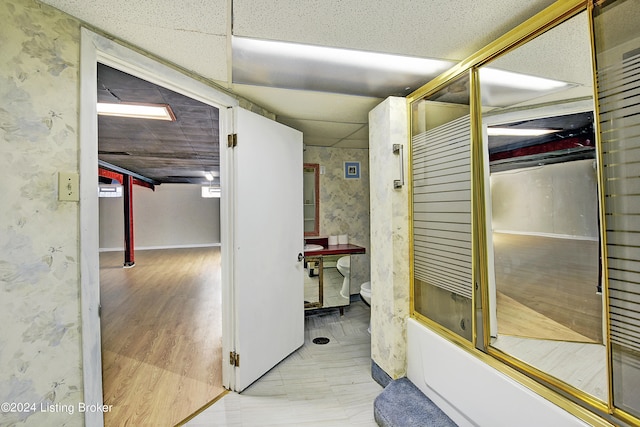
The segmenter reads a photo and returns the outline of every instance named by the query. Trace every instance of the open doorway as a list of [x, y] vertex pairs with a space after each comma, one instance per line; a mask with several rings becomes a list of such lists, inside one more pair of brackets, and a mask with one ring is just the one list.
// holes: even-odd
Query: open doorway
[[[80, 78], [81, 82], [80, 135], [81, 144], [80, 159], [80, 201], [81, 293], [84, 399], [87, 403], [103, 404], [101, 327], [100, 316], [100, 302], [99, 201], [97, 196], [98, 146], [97, 97], [97, 72], [99, 62], [217, 108], [219, 112], [219, 134], [226, 136], [232, 128], [232, 108], [237, 106], [237, 100], [181, 72], [86, 29], [82, 29]], [[229, 220], [227, 196], [229, 181], [227, 152], [221, 149], [220, 168], [221, 183], [220, 214], [220, 251], [222, 299], [222, 335], [223, 355], [233, 337], [228, 328], [230, 300], [229, 287], [229, 258], [224, 248], [230, 237], [226, 224]], [[104, 424], [104, 413], [86, 412], [84, 424], [99, 426]], [[229, 373], [223, 364], [223, 382]]]
[[[237, 132], [239, 144], [224, 144], [220, 150], [220, 219], [222, 303], [222, 355], [233, 354], [236, 364], [222, 363], [223, 386], [230, 390], [241, 391], [304, 343], [304, 318], [301, 255], [303, 251], [302, 156], [302, 133], [240, 107], [237, 99], [208, 84], [84, 28], [81, 32], [80, 103], [80, 242], [81, 296], [84, 396], [86, 402], [100, 405], [104, 402], [102, 388], [102, 353], [100, 331], [99, 238], [96, 172], [98, 168], [97, 113], [97, 64], [102, 63], [218, 108], [220, 116], [220, 134], [225, 136]], [[85, 425], [103, 426], [103, 414], [86, 412]], [[256, 278], [269, 278], [259, 282], [260, 286], [255, 286]], [[275, 341], [273, 331], [280, 331]]]
[[[100, 283], [103, 391], [104, 403], [112, 408], [105, 416], [105, 426], [116, 426], [128, 424], [175, 425], [223, 393], [222, 379], [221, 273], [220, 246], [220, 198], [210, 195], [220, 195], [220, 148], [219, 109], [116, 69], [99, 63], [97, 71], [97, 98], [99, 105], [162, 105], [172, 114], [165, 120], [143, 118], [123, 113], [98, 115], [98, 153], [100, 196], [99, 203]], [[129, 191], [118, 191], [128, 176], [134, 182]]]

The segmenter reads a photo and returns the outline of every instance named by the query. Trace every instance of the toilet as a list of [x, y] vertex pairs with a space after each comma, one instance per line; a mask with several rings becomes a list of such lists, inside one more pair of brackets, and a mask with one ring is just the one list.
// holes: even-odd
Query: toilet
[[[362, 284], [360, 290], [360, 295], [362, 300], [369, 306], [371, 305], [371, 282], [369, 281]], [[368, 332], [371, 333], [371, 322], [369, 322]]]
[[369, 281], [362, 284], [360, 290], [360, 294], [363, 301], [369, 306], [371, 305], [371, 282]]
[[341, 273], [344, 278], [340, 294], [343, 298], [350, 299], [350, 256], [344, 256], [339, 258], [336, 265], [337, 270]]

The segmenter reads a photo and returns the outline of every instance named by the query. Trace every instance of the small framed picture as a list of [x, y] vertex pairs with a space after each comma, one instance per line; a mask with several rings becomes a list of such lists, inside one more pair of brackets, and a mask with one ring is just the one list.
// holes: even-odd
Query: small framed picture
[[359, 179], [360, 177], [360, 162], [344, 162], [344, 173], [345, 179]]

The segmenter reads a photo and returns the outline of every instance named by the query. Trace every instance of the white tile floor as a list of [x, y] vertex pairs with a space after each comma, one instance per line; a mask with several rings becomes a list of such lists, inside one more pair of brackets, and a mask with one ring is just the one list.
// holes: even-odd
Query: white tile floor
[[[377, 426], [373, 418], [373, 400], [383, 390], [371, 377], [370, 336], [367, 331], [370, 309], [360, 301], [354, 301], [345, 311], [342, 317], [337, 310], [307, 315], [305, 323], [305, 345], [295, 352], [242, 393], [229, 393], [185, 425], [191, 427], [202, 427], [227, 426], [231, 427], [268, 426]], [[312, 344], [312, 340], [317, 337], [327, 337], [331, 341], [325, 345]]]
[[554, 340], [546, 340], [502, 335], [497, 338], [492, 339], [492, 345], [508, 354], [529, 364], [601, 400], [606, 401], [608, 395], [606, 346], [599, 344], [570, 342]]

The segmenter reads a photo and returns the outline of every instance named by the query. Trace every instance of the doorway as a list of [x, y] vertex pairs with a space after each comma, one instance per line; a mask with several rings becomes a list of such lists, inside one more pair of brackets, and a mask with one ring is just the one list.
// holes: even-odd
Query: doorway
[[[98, 159], [96, 107], [97, 99], [97, 65], [101, 63], [118, 69], [215, 107], [220, 111], [220, 133], [225, 136], [232, 127], [231, 108], [237, 106], [237, 100], [174, 69], [159, 63], [153, 59], [133, 51], [88, 30], [82, 29], [81, 56], [80, 136], [81, 144], [80, 167], [80, 206], [81, 288], [82, 333], [83, 347], [84, 395], [86, 404], [103, 404], [101, 329], [99, 313], [100, 307], [100, 261], [99, 254], [98, 199], [96, 195], [96, 179], [82, 179], [86, 177], [96, 177]], [[226, 307], [230, 307], [229, 273], [225, 256], [224, 243], [229, 241], [228, 227], [223, 226], [231, 216], [227, 213], [228, 205], [224, 196], [229, 178], [226, 174], [226, 153], [220, 152], [222, 195], [220, 206], [221, 232], [220, 239], [223, 246], [220, 250], [221, 274], [222, 340], [223, 354], [233, 336], [225, 329]], [[88, 425], [103, 426], [103, 414], [86, 412], [84, 422]], [[223, 370], [223, 382], [230, 373]]]
[[[218, 108], [220, 112], [220, 135], [229, 135], [237, 131], [237, 138], [232, 137], [220, 148], [220, 175], [221, 189], [220, 220], [222, 304], [222, 355], [231, 355], [232, 364], [223, 362], [222, 379], [224, 387], [230, 390], [241, 391], [303, 344], [304, 338], [303, 278], [302, 257], [303, 248], [302, 173], [302, 133], [262, 116], [239, 107], [239, 101], [212, 86], [83, 28], [81, 32], [80, 97], [80, 192], [81, 302], [84, 380], [84, 394], [87, 404], [103, 404], [99, 308], [98, 203], [95, 178], [98, 163], [96, 105], [97, 63], [105, 64]], [[103, 426], [103, 414], [86, 412], [85, 418], [86, 425]], [[263, 188], [278, 190], [266, 192]]]
[[[222, 381], [221, 316], [220, 198], [205, 197], [202, 188], [219, 190], [219, 109], [103, 64], [98, 63], [97, 96], [99, 105], [164, 105], [172, 112], [171, 120], [158, 120], [138, 117], [98, 115], [98, 152], [101, 195], [99, 200], [101, 335], [102, 370], [104, 403], [113, 409], [105, 413], [105, 425], [112, 426], [130, 424], [175, 425], [223, 393]], [[130, 191], [131, 212], [125, 211], [127, 192], [107, 192], [124, 184], [123, 175], [131, 175], [134, 184]], [[125, 232], [125, 223], [130, 225], [131, 235]], [[123, 193], [125, 197], [111, 197]]]

